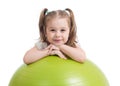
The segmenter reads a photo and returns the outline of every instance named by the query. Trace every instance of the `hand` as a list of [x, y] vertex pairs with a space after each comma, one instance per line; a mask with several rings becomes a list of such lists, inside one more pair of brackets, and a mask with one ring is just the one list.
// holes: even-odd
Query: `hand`
[[49, 49], [49, 53], [48, 51], [49, 55], [58, 55], [60, 58], [67, 59], [63, 53], [61, 52], [59, 48], [52, 44], [51, 44], [46, 48]]
[[53, 50], [50, 54], [51, 55], [58, 55], [60, 58], [67, 59], [63, 53], [61, 51], [57, 50]]

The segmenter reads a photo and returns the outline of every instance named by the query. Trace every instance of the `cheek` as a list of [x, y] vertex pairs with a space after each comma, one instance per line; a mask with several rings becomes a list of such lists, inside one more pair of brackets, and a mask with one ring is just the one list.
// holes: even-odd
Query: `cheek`
[[46, 35], [48, 38], [50, 35], [50, 34], [47, 30]]
[[65, 33], [67, 34], [64, 34], [64, 37], [67, 41], [69, 37], [69, 33]]
[[46, 34], [47, 38], [48, 39], [52, 39], [53, 38], [53, 34], [49, 33]]
[[67, 32], [66, 35], [67, 39], [69, 36], [69, 32]]
[[47, 36], [49, 37], [53, 37], [53, 34], [49, 33], [48, 34]]

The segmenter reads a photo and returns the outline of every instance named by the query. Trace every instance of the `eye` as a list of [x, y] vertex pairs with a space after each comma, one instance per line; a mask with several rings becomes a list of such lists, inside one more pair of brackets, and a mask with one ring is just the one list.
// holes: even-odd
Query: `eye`
[[49, 30], [53, 32], [56, 30], [54, 29]]
[[63, 32], [67, 31], [65, 29], [61, 29], [62, 33]]

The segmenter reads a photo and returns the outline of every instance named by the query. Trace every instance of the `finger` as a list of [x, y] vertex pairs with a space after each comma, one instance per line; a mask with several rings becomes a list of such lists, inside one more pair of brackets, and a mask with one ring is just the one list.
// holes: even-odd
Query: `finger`
[[50, 45], [45, 48], [46, 49], [51, 49], [52, 45], [51, 43]]
[[59, 51], [58, 52], [57, 54], [60, 58], [67, 59], [63, 53]]
[[60, 49], [56, 46], [54, 45], [53, 44], [51, 48], [54, 50], [58, 50]]
[[49, 49], [51, 47], [49, 46], [48, 46], [44, 49]]
[[48, 55], [51, 55], [51, 52], [52, 51], [48, 50]]
[[50, 55], [56, 55], [57, 54], [55, 50], [52, 50], [50, 53]]
[[59, 56], [64, 59], [68, 59], [63, 55]]
[[52, 46], [48, 49], [51, 51], [55, 50], [53, 49], [53, 45], [50, 45]]

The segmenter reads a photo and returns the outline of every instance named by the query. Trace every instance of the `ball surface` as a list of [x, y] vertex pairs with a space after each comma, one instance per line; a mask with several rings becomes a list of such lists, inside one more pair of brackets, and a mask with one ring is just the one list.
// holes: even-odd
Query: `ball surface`
[[60, 58], [57, 56], [48, 56], [34, 63], [28, 65], [24, 64], [17, 69], [17, 70], [12, 77], [10, 81], [9, 86], [109, 86], [108, 82], [106, 78], [102, 72], [95, 64], [88, 60], [86, 60], [86, 62], [82, 64], [70, 59], [65, 60]]

